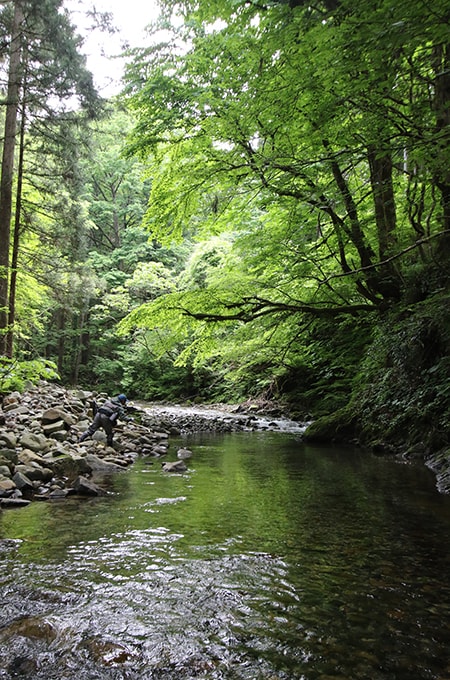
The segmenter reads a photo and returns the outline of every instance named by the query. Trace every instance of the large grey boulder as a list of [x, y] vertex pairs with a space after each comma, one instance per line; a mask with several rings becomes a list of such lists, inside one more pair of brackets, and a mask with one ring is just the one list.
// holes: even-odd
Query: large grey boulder
[[43, 452], [48, 451], [49, 447], [48, 439], [42, 434], [38, 434], [25, 430], [20, 439], [20, 445], [25, 449], [30, 449], [35, 452]]
[[15, 472], [12, 478], [12, 480], [15, 484], [18, 489], [22, 491], [32, 491], [34, 488], [32, 480], [27, 476], [20, 472]]
[[92, 496], [106, 495], [106, 492], [90, 480], [89, 480], [82, 476], [79, 476], [73, 484], [73, 488], [76, 493], [81, 495]]
[[88, 453], [85, 458], [86, 461], [90, 468], [92, 472], [111, 472], [122, 471], [123, 467], [115, 463], [106, 461], [96, 455], [92, 453]]
[[5, 448], [11, 449], [15, 449], [17, 442], [17, 438], [15, 434], [11, 432], [5, 431], [0, 433], [0, 447]]

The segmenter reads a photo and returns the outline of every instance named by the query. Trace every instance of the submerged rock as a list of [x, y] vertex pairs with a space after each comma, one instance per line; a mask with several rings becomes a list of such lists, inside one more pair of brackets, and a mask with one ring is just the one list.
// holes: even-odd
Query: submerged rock
[[191, 457], [192, 457], [193, 454], [191, 450], [183, 448], [179, 448], [177, 452], [177, 457], [180, 459], [187, 459]]
[[187, 470], [187, 467], [183, 460], [176, 460], [178, 461], [166, 462], [162, 464], [162, 469], [166, 472], [183, 472]]

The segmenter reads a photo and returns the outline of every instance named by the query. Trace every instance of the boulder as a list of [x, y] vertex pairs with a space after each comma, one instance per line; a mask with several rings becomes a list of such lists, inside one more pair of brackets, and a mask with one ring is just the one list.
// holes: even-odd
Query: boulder
[[43, 412], [41, 419], [42, 425], [49, 425], [61, 421], [69, 427], [76, 423], [76, 418], [72, 414], [68, 413], [61, 408], [51, 407]]
[[26, 406], [22, 406], [16, 403], [11, 403], [7, 405], [3, 404], [3, 411], [9, 415], [10, 416], [14, 416], [22, 414], [28, 414], [29, 410]]
[[0, 432], [0, 446], [10, 449], [15, 449], [17, 442], [17, 438], [14, 433], [5, 431], [6, 432]]
[[7, 463], [16, 464], [18, 461], [18, 455], [15, 450], [7, 448], [7, 449], [2, 448], [1, 450], [0, 448], [0, 458], [2, 461], [6, 461]]
[[161, 456], [167, 454], [168, 447], [164, 445], [157, 445], [153, 447], [150, 450], [151, 455], [157, 456]]
[[14, 484], [13, 480], [5, 477], [1, 478], [0, 479], [0, 497], [4, 497], [8, 495], [17, 488], [15, 482]]
[[58, 500], [65, 499], [69, 494], [70, 493], [68, 489], [67, 489], [55, 488], [57, 489], [53, 489], [48, 495], [49, 500]]
[[108, 463], [112, 463], [121, 467], [127, 467], [132, 461], [126, 458], [120, 458], [113, 456], [107, 456], [101, 460]]
[[22, 498], [1, 498], [0, 501], [0, 505], [3, 509], [4, 508], [23, 507], [29, 505], [31, 501], [30, 500], [26, 500]]
[[106, 492], [90, 480], [89, 480], [82, 476], [79, 476], [73, 484], [73, 488], [76, 493], [82, 495], [90, 496], [94, 496], [105, 495]]
[[24, 465], [28, 465], [32, 463], [35, 463], [42, 466], [46, 466], [46, 460], [41, 456], [33, 451], [29, 449], [25, 449], [18, 454], [18, 462]]
[[15, 484], [18, 489], [22, 491], [31, 491], [34, 489], [33, 482], [27, 476], [20, 472], [15, 472], [12, 478], [12, 480]]
[[49, 445], [47, 440], [45, 436], [41, 434], [36, 434], [27, 430], [25, 430], [20, 439], [20, 445], [26, 449], [30, 449], [35, 452], [44, 452], [48, 450]]
[[38, 464], [22, 465], [15, 465], [15, 473], [20, 473], [32, 481], [49, 482], [53, 478], [54, 474], [52, 470], [48, 468], [42, 467]]
[[92, 470], [92, 469], [86, 458], [80, 455], [74, 454], [64, 453], [54, 457], [46, 457], [45, 459], [46, 465], [52, 469], [57, 475], [73, 478], [80, 474], [89, 474]]
[[69, 390], [69, 395], [73, 397], [75, 399], [77, 399], [81, 401], [85, 401], [93, 398], [93, 393], [89, 391], [85, 391], [80, 389]]
[[52, 439], [59, 442], [63, 442], [67, 440], [69, 436], [69, 432], [65, 429], [52, 433]]
[[60, 431], [66, 431], [66, 426], [64, 420], [61, 419], [50, 423], [46, 423], [42, 425], [42, 430], [44, 434], [48, 437]]
[[192, 455], [193, 455], [191, 450], [184, 448], [179, 448], [177, 452], [177, 457], [180, 459], [186, 459], [192, 457]]
[[89, 466], [92, 472], [111, 472], [120, 471], [124, 469], [115, 463], [109, 462], [102, 459], [96, 455], [91, 453], [88, 453], [85, 458], [85, 460]]

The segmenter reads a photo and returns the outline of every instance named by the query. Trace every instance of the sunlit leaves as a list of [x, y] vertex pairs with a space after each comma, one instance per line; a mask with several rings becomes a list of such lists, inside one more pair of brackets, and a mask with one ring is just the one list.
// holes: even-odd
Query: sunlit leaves
[[[170, 53], [168, 44], [137, 55], [129, 70], [128, 103], [138, 118], [128, 148], [145, 160], [153, 186], [144, 223], [151, 233], [167, 242], [187, 236], [204, 241], [178, 284], [179, 288], [132, 316], [129, 327], [173, 327], [174, 348], [179, 341], [180, 361], [208, 361], [236, 376], [262, 365], [273, 374], [302, 360], [318, 370], [308, 334], [316, 318], [342, 319], [351, 313], [354, 328], [356, 315], [397, 304], [403, 293], [404, 273], [412, 261], [430, 254], [416, 239], [437, 237], [443, 228], [437, 204], [438, 187], [447, 181], [445, 167], [448, 157], [443, 140], [447, 133], [435, 92], [443, 52], [441, 22], [446, 20], [444, 3], [438, 2], [433, 13], [420, 2], [319, 2], [313, 7], [305, 3], [200, 3], [165, 3], [168, 18], [177, 5], [186, 22], [172, 34], [185, 37], [185, 51]], [[225, 234], [229, 247], [211, 266], [207, 259], [217, 254], [212, 237]], [[326, 347], [315, 348], [324, 360]]]

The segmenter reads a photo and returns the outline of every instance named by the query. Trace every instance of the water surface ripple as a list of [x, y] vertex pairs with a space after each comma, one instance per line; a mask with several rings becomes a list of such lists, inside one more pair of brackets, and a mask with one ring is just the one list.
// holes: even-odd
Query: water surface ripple
[[133, 468], [108, 479], [109, 495], [96, 499], [72, 499], [54, 504], [34, 503], [24, 509], [4, 511], [0, 516], [0, 680], [17, 678], [81, 680], [206, 679], [216, 680], [442, 679], [450, 677], [450, 603], [448, 538], [450, 525], [450, 499], [437, 493], [433, 477], [427, 469], [383, 460], [358, 451], [305, 446], [293, 433], [241, 433], [187, 437], [173, 443], [172, 460], [178, 445], [189, 446], [194, 452], [186, 474], [163, 474], [160, 463], [140, 459]]

